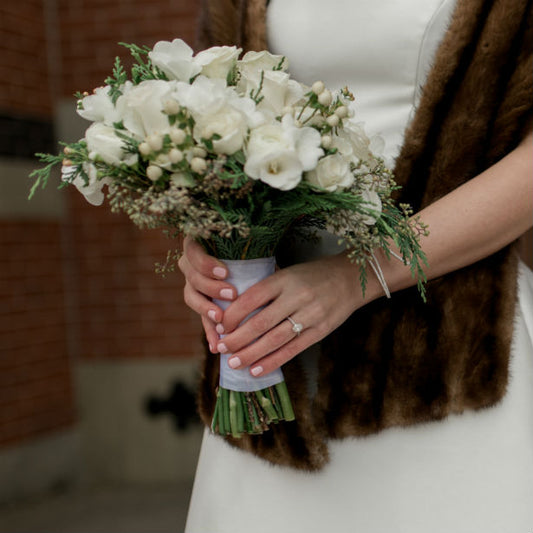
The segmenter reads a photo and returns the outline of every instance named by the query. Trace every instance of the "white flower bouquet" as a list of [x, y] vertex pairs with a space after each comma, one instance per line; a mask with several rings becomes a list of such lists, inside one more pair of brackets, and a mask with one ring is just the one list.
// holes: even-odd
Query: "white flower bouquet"
[[[207, 251], [224, 260], [255, 260], [272, 257], [282, 238], [318, 228], [328, 229], [344, 242], [350, 258], [359, 266], [360, 282], [364, 291], [368, 264], [381, 276], [373, 251], [379, 247], [390, 257], [392, 242], [417, 279], [420, 292], [424, 296], [424, 256], [418, 238], [427, 230], [406, 205], [396, 206], [391, 197], [397, 186], [382, 160], [370, 151], [370, 142], [350, 110], [351, 93], [346, 88], [333, 93], [319, 81], [307, 87], [289, 77], [286, 58], [264, 52], [248, 52], [240, 59], [241, 50], [234, 47], [213, 47], [194, 55], [189, 45], [178, 39], [171, 42], [158, 42], [152, 50], [127, 44], [135, 60], [129, 77], [117, 57], [112, 76], [91, 94], [78, 94], [78, 114], [92, 122], [81, 141], [65, 144], [62, 154], [37, 154], [46, 166], [31, 173], [36, 178], [30, 195], [46, 184], [54, 165], [62, 165], [62, 184], [74, 184], [92, 205], [103, 203], [105, 184], [111, 210], [127, 213], [134, 223], [143, 228], [163, 227], [171, 236], [188, 235], [200, 241]], [[238, 437], [244, 433], [260, 433], [278, 421], [295, 419], [281, 370], [265, 382], [250, 378], [248, 371], [231, 370], [225, 363], [221, 358], [221, 379], [212, 427], [213, 431]], [[170, 252], [164, 267], [171, 270], [176, 254]]]

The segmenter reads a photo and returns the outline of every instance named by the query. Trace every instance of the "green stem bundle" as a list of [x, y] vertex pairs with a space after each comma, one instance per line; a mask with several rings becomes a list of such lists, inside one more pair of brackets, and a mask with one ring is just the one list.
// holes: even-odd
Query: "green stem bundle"
[[261, 390], [250, 392], [233, 391], [219, 387], [217, 391], [217, 398], [211, 426], [213, 432], [224, 436], [229, 435], [235, 438], [240, 438], [243, 433], [260, 434], [267, 430], [269, 425], [281, 421], [291, 421], [296, 419], [285, 381]]

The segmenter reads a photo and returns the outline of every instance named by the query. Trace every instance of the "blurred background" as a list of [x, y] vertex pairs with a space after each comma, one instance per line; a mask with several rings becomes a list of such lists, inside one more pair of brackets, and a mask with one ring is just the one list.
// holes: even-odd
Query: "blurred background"
[[0, 532], [167, 532], [182, 532], [202, 430], [195, 416], [194, 394], [201, 343], [200, 321], [182, 303], [182, 279], [178, 273], [163, 278], [154, 273], [154, 263], [164, 259], [168, 249], [178, 247], [156, 231], [140, 231], [122, 216], [111, 214], [106, 207], [91, 207], [75, 189], [57, 190], [54, 184], [27, 200], [31, 182], [27, 175], [37, 166], [34, 152], [57, 152], [57, 140], [73, 141], [81, 137], [88, 123], [76, 116], [74, 93], [99, 87], [110, 73], [115, 56], [121, 56], [128, 65], [127, 52], [116, 43], [123, 41], [152, 47], [156, 41], [181, 37], [192, 45], [200, 0], [2, 0], [0, 8]]

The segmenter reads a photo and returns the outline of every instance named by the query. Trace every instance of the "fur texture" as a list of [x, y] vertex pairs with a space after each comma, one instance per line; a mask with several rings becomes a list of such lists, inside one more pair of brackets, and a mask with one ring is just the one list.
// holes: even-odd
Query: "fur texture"
[[[318, 391], [314, 400], [309, 400], [297, 358], [283, 367], [298, 418], [297, 423], [281, 424], [259, 437], [248, 437], [231, 443], [275, 463], [316, 471], [328, 461], [326, 439], [371, 434], [392, 426], [402, 426], [442, 419], [452, 413], [493, 406], [505, 396], [516, 293], [517, 255], [513, 245], [473, 265], [428, 283], [428, 303], [422, 303], [414, 288], [396, 293], [391, 300], [375, 301], [353, 314], [345, 323], [322, 342]], [[489, 167], [514, 148], [532, 125], [533, 51], [532, 0], [459, 0], [452, 22], [439, 49], [414, 119], [407, 131], [395, 171], [397, 180], [403, 187], [401, 197], [418, 209], [431, 203]], [[218, 44], [236, 44], [246, 49], [266, 49], [266, 0], [205, 0], [199, 45], [203, 47]], [[210, 422], [218, 376], [217, 361], [207, 358], [199, 408], [206, 423]]]

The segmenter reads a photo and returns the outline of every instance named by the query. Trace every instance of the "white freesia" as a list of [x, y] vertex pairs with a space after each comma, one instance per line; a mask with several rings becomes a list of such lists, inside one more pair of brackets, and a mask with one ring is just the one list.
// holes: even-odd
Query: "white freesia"
[[182, 39], [175, 39], [171, 42], [167, 41], [160, 41], [155, 44], [152, 51], [148, 55], [153, 65], [157, 67], [167, 75], [169, 79], [188, 81], [200, 72], [202, 67], [193, 60], [193, 51]]
[[229, 73], [235, 67], [238, 57], [243, 50], [234, 46], [223, 46], [221, 47], [215, 46], [200, 52], [194, 57], [194, 63], [201, 67], [201, 73], [206, 76], [212, 78], [220, 78], [226, 80]]
[[259, 51], [261, 52], [249, 51], [237, 63], [238, 69], [242, 77], [248, 79], [257, 79], [261, 76], [261, 71], [270, 71], [277, 68], [281, 65], [282, 72], [288, 68], [288, 61], [284, 56], [271, 54], [267, 51]]
[[168, 133], [171, 127], [169, 123], [168, 116], [164, 111], [165, 104], [171, 97], [174, 92], [177, 83], [160, 80], [148, 80], [142, 82], [135, 86], [123, 96], [124, 100], [123, 121], [125, 128], [131, 132], [139, 139], [143, 139], [152, 134], [161, 134]]
[[349, 163], [344, 156], [338, 153], [324, 157], [319, 160], [316, 168], [307, 173], [305, 177], [306, 181], [316, 186], [331, 192], [348, 187], [354, 183], [354, 177], [350, 169]]
[[62, 180], [73, 184], [89, 203], [93, 205], [98, 206], [102, 204], [104, 199], [104, 195], [102, 189], [104, 185], [109, 185], [111, 180], [108, 178], [104, 178], [98, 179], [97, 174], [97, 170], [94, 165], [86, 162], [82, 165], [83, 170], [87, 176], [88, 180], [87, 181], [80, 175], [73, 177], [79, 167], [72, 165], [62, 165]]
[[284, 190], [289, 190], [297, 186], [302, 178], [302, 173], [315, 167], [319, 158], [323, 155], [323, 151], [320, 147], [321, 140], [320, 135], [315, 129], [306, 127], [301, 128], [295, 127], [293, 118], [286, 114], [283, 118], [281, 123], [267, 124], [251, 131], [250, 137], [247, 145], [247, 159], [244, 169], [248, 176], [262, 181], [277, 189]]
[[95, 122], [87, 130], [85, 134], [85, 138], [88, 150], [91, 155], [95, 155], [100, 159], [106, 163], [113, 166], [119, 166], [123, 164], [130, 166], [134, 165], [138, 159], [138, 154], [129, 153], [124, 150], [124, 140], [117, 136], [114, 128], [101, 123]]
[[120, 115], [113, 102], [109, 94], [110, 90], [110, 86], [96, 88], [92, 94], [84, 97], [81, 101], [79, 106], [76, 112], [83, 118], [95, 122], [103, 122], [109, 125], [120, 120]]

